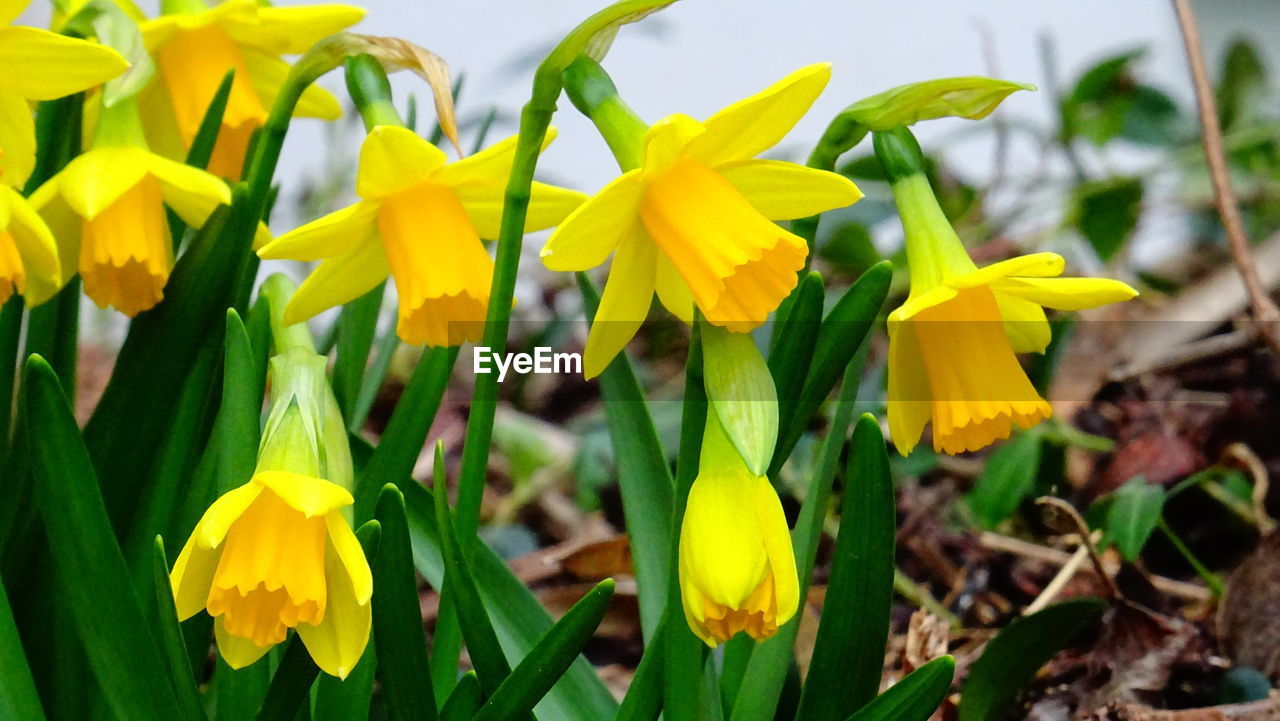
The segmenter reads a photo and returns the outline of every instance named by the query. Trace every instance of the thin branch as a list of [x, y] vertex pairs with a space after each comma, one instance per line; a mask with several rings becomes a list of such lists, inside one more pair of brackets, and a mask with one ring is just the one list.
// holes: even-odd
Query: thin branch
[[1260, 334], [1275, 353], [1280, 356], [1280, 311], [1269, 295], [1258, 274], [1230, 180], [1224, 155], [1223, 142], [1214, 93], [1209, 80], [1196, 21], [1188, 0], [1172, 0], [1184, 42], [1196, 97], [1199, 117], [1203, 130], [1203, 146], [1213, 185], [1216, 205], [1226, 233], [1231, 257], [1240, 275], [1251, 303]]

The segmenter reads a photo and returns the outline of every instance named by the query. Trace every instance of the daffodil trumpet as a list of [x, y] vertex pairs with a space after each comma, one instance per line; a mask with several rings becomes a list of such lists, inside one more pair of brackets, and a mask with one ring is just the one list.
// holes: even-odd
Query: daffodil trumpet
[[932, 422], [934, 450], [951, 454], [974, 451], [1009, 436], [1014, 427], [1028, 429], [1051, 415], [1052, 408], [1032, 385], [1015, 353], [1043, 352], [1052, 338], [1044, 308], [1074, 311], [1130, 299], [1138, 293], [1121, 281], [1098, 278], [1059, 278], [1065, 264], [1061, 255], [1045, 252], [1017, 257], [980, 268], [973, 262], [940, 207], [926, 177], [921, 149], [906, 127], [873, 133], [875, 152], [890, 181], [904, 231], [910, 282], [909, 298], [889, 315], [888, 417], [891, 436], [897, 450], [905, 456], [917, 444], [926, 425]]
[[252, 664], [295, 629], [317, 666], [327, 673], [345, 679], [363, 654], [371, 627], [372, 574], [351, 526], [352, 466], [345, 426], [325, 378], [326, 358], [316, 354], [305, 327], [284, 325], [279, 307], [292, 289], [290, 281], [273, 275], [263, 292], [272, 305], [272, 328], [277, 354], [270, 359], [271, 409], [265, 424], [255, 471], [247, 482], [222, 494], [203, 515], [173, 566], [171, 580], [178, 617], [183, 620], [205, 610], [213, 617], [219, 654], [235, 670]]
[[230, 192], [225, 183], [207, 172], [159, 156], [147, 149], [134, 99], [128, 98], [101, 109], [93, 148], [76, 158], [32, 194], [31, 203], [44, 218], [57, 240], [60, 259], [59, 287], [78, 271], [86, 293], [100, 308], [110, 306], [131, 317], [160, 303], [175, 258], [165, 210], [170, 207], [187, 225], [199, 228], [218, 205], [230, 203]]
[[714, 409], [708, 411], [698, 473], [690, 489], [680, 531], [678, 568], [682, 605], [687, 623], [695, 635], [712, 648], [741, 632], [758, 641], [767, 639], [795, 615], [799, 602], [799, 583], [791, 538], [781, 504], [769, 480], [750, 471], [723, 429]]
[[584, 353], [584, 375], [597, 376], [634, 335], [646, 317], [654, 294], [671, 313], [690, 323], [696, 306], [710, 323], [740, 334], [761, 325], [793, 288], [810, 252], [806, 241], [772, 222], [807, 217], [856, 202], [862, 195], [851, 181], [835, 173], [755, 157], [780, 141], [809, 108], [830, 78], [830, 65], [822, 63], [800, 69], [759, 93], [733, 104], [702, 122], [685, 115], [672, 115], [639, 132], [644, 124], [632, 119], [600, 69], [582, 62], [565, 76], [575, 103], [584, 106], [626, 171], [570, 215], [552, 234], [540, 255], [551, 270], [584, 271], [612, 259], [613, 264]]

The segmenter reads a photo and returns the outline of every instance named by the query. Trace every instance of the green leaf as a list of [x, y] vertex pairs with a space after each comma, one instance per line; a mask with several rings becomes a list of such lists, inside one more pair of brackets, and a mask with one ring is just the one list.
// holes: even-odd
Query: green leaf
[[1009, 95], [1019, 90], [1035, 90], [1035, 85], [975, 76], [937, 79], [902, 85], [856, 102], [844, 112], [869, 130], [878, 131], [931, 119], [946, 117], [957, 117], [978, 120], [986, 117]]
[[202, 169], [206, 169], [213, 153], [221, 126], [231, 89], [234, 81], [235, 68], [226, 71], [208, 106], [189, 148], [186, 160], [186, 164]]
[[1222, 126], [1225, 131], [1244, 126], [1257, 119], [1260, 109], [1264, 107], [1268, 90], [1268, 74], [1264, 63], [1257, 51], [1247, 40], [1238, 37], [1232, 41], [1224, 55], [1220, 79], [1216, 90], [1217, 104]]
[[1105, 603], [1098, 599], [1079, 599], [1056, 604], [1034, 614], [1017, 619], [1000, 631], [987, 645], [979, 659], [972, 665], [964, 682], [958, 710], [958, 721], [1001, 721], [1009, 711], [1019, 689], [1035, 676], [1038, 670], [1064, 647], [1078, 631], [1103, 611]]
[[253, 721], [261, 708], [271, 682], [270, 667], [270, 654], [247, 667], [238, 670], [232, 669], [219, 654], [216, 658], [213, 679], [217, 717], [216, 721]]
[[927, 721], [940, 705], [950, 688], [954, 672], [955, 662], [948, 654], [935, 659], [916, 669], [875, 698], [849, 717], [848, 721]]
[[[321, 675], [316, 684], [314, 710], [311, 721], [368, 721], [377, 666], [376, 639], [371, 637], [362, 656], [344, 681], [329, 675]], [[367, 558], [376, 558], [381, 544], [381, 524], [376, 520], [370, 520], [359, 527], [355, 532]]]
[[375, 516], [381, 524], [382, 536], [373, 565], [374, 586], [377, 591], [377, 601], [373, 607], [373, 631], [377, 646], [378, 674], [391, 716], [400, 721], [435, 721], [437, 707], [430, 681], [431, 676], [411, 547], [402, 494], [393, 484], [387, 484], [379, 496]]
[[844, 273], [863, 273], [884, 257], [875, 246], [868, 226], [862, 222], [850, 221], [838, 227], [819, 248], [818, 252], [822, 259]]
[[202, 707], [197, 685], [187, 654], [177, 616], [163, 537], [156, 536], [153, 545], [153, 584], [158, 613], [159, 639], [167, 677], [172, 685], [186, 721], [202, 721], [206, 718]]
[[155, 68], [152, 59], [148, 53], [137, 23], [129, 17], [117, 6], [107, 1], [92, 5], [96, 15], [91, 23], [100, 43], [117, 51], [129, 64], [128, 69], [119, 76], [107, 81], [102, 87], [102, 105], [108, 108], [133, 97], [143, 89], [154, 76]]
[[[613, 721], [656, 721], [663, 708], [664, 661], [666, 660], [665, 645], [667, 635], [664, 628], [673, 614], [668, 614], [663, 620], [652, 642], [645, 646], [642, 656], [615, 717]], [[679, 624], [684, 620], [677, 620]]]
[[288, 644], [272, 679], [261, 708], [255, 717], [256, 721], [293, 721], [298, 713], [309, 700], [309, 691], [319, 673], [319, 669], [312, 660], [300, 636], [295, 634]]
[[862, 416], [855, 427], [846, 473], [846, 485], [830, 579], [807, 678], [796, 717], [797, 721], [841, 721], [876, 696], [882, 674], [892, 604], [896, 523], [896, 505], [885, 443], [876, 419], [868, 414]]
[[122, 554], [114, 536], [97, 482], [73, 415], [52, 368], [40, 356], [32, 356], [25, 365], [25, 425], [41, 430], [28, 436], [36, 493], [48, 536], [51, 559], [63, 578], [75, 580], [61, 585], [96, 681], [109, 707], [120, 718], [163, 721], [184, 717], [161, 664], [159, 648], [139, 607]]
[[1041, 438], [1038, 432], [1022, 432], [1010, 441], [997, 447], [988, 459], [966, 501], [981, 527], [991, 529], [1010, 516], [1034, 489], [1041, 456]]
[[1159, 486], [1148, 483], [1144, 476], [1137, 476], [1111, 494], [1113, 499], [1106, 511], [1105, 526], [1108, 538], [1114, 542], [1124, 558], [1131, 562], [1137, 559], [1146, 543], [1159, 522], [1164, 502], [1164, 490]]
[[[792, 536], [800, 586], [800, 598], [806, 597], [827, 512], [833, 480], [836, 474], [853, 416], [853, 409], [867, 352], [864, 342], [846, 368], [830, 429], [817, 454], [818, 465], [810, 480]], [[768, 721], [774, 718], [793, 659], [793, 649], [799, 626], [799, 615], [785, 625], [771, 638], [757, 645], [752, 654], [737, 697], [732, 705], [731, 721]]]
[[386, 284], [384, 282], [360, 297], [344, 305], [337, 320], [336, 355], [332, 376], [333, 390], [350, 432], [357, 432], [361, 429], [355, 422], [355, 412], [362, 379], [365, 373], [376, 330]]
[[877, 317], [887, 295], [892, 275], [892, 264], [886, 260], [871, 267], [849, 288], [823, 320], [813, 352], [813, 357], [793, 417], [781, 419], [779, 440], [770, 469], [771, 476], [777, 472], [788, 457], [803, 433], [808, 421], [827, 396], [848, 365]]
[[1113, 258], [1136, 228], [1140, 217], [1144, 192], [1144, 182], [1140, 177], [1117, 176], [1103, 180], [1087, 182], [1077, 187], [1075, 193], [1075, 225], [1105, 263]]
[[[615, 457], [627, 531], [630, 538], [638, 590], [642, 630], [646, 642], [651, 641], [666, 604], [670, 569], [674, 484], [666, 454], [659, 440], [643, 392], [626, 354], [622, 350], [599, 377], [600, 387]], [[599, 304], [599, 293], [587, 275], [579, 272], [577, 277], [589, 320], [593, 319]]]
[[0, 718], [44, 721], [45, 717], [24, 652], [2, 580], [0, 578]]
[[809, 367], [820, 326], [825, 291], [822, 275], [815, 271], [808, 273], [801, 279], [785, 317], [780, 313], [775, 317], [768, 361], [768, 365], [772, 374], [779, 404], [778, 419], [790, 419], [794, 416], [795, 410]]
[[606, 579], [589, 592], [568, 611], [536, 645], [495, 691], [475, 717], [473, 721], [502, 721], [527, 716], [542, 697], [568, 668], [591, 638], [607, 610], [614, 591], [614, 580]]
[[732, 332], [705, 322], [700, 327], [704, 360], [704, 382], [707, 396], [727, 437], [752, 473], [761, 477], [767, 472], [777, 439], [778, 421], [778, 398], [769, 368], [750, 334]]
[[392, 361], [401, 343], [394, 324], [389, 324], [382, 337], [377, 340], [373, 354], [373, 360], [368, 371], [364, 375], [351, 415], [349, 428], [363, 428], [378, 393], [388, 373]]
[[476, 670], [482, 689], [491, 696], [510, 673], [510, 666], [491, 623], [486, 606], [477, 589], [451, 518], [444, 481], [442, 448], [438, 443], [436, 451], [434, 507], [436, 522], [443, 541], [443, 553], [447, 569], [443, 580], [455, 591], [460, 623], [473, 666]]
[[446, 701], [440, 713], [440, 721], [470, 721], [483, 705], [484, 699], [475, 671], [469, 671], [460, 677]]

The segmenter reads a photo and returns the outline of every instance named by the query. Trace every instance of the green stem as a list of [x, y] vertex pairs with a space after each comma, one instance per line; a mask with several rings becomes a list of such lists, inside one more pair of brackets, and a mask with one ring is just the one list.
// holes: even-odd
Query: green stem
[[384, 69], [377, 59], [367, 53], [349, 57], [344, 61], [346, 86], [356, 108], [361, 115], [367, 132], [380, 125], [405, 126], [392, 102], [391, 88]]
[[1185, 544], [1169, 525], [1162, 515], [1157, 521], [1157, 526], [1169, 541], [1195, 571], [1206, 584], [1215, 598], [1223, 595], [1225, 588], [1221, 579], [1204, 565]]
[[284, 355], [292, 348], [300, 348], [314, 354], [315, 348], [311, 335], [305, 323], [286, 325], [284, 321], [284, 311], [296, 288], [294, 284], [287, 276], [277, 273], [267, 278], [262, 285], [261, 295], [267, 298], [270, 311], [270, 324], [275, 355]]
[[604, 139], [624, 172], [640, 167], [643, 161], [643, 140], [649, 126], [623, 101], [610, 77], [600, 65], [586, 55], [582, 55], [573, 61], [563, 73], [566, 93], [575, 107], [592, 121]]

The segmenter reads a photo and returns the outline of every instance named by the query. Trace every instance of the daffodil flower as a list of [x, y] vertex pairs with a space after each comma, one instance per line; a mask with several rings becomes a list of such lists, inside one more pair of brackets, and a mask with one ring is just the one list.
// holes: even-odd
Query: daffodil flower
[[117, 76], [128, 68], [128, 64], [118, 52], [102, 45], [53, 33], [42, 29], [9, 25], [28, 4], [28, 0], [0, 0], [0, 183], [15, 187], [24, 184], [34, 168], [36, 144], [34, 123], [30, 101], [50, 100], [85, 90]]
[[100, 307], [112, 306], [131, 317], [160, 303], [174, 260], [172, 241], [164, 209], [166, 205], [191, 227], [201, 227], [218, 205], [231, 203], [227, 184], [209, 173], [159, 156], [143, 148], [128, 146], [97, 147], [79, 156], [35, 192], [30, 199], [57, 239], [61, 270], [60, 287], [78, 271], [83, 280], [85, 293]]
[[38, 305], [53, 295], [59, 287], [60, 272], [56, 245], [52, 235], [44, 222], [36, 212], [16, 190], [0, 184], [0, 306], [15, 292], [23, 295], [28, 306]]
[[613, 265], [584, 353], [585, 376], [598, 375], [636, 332], [646, 316], [655, 291], [666, 309], [690, 323], [695, 305], [709, 322], [739, 333], [758, 327], [791, 291], [808, 254], [806, 241], [771, 222], [806, 217], [856, 202], [862, 195], [852, 182], [837, 174], [756, 156], [777, 144], [806, 112], [830, 79], [830, 65], [823, 63], [802, 68], [762, 92], [727, 107], [702, 122], [682, 114], [672, 115], [653, 125], [644, 136], [642, 165], [621, 175], [569, 216], [554, 232], [541, 252], [544, 265], [556, 271], [582, 271], [602, 264], [613, 254]]
[[248, 483], [222, 496], [207, 510], [178, 557], [171, 575], [178, 617], [182, 621], [205, 609], [214, 617], [219, 652], [233, 669], [254, 663], [274, 645], [283, 641], [289, 628], [295, 628], [315, 661], [325, 672], [343, 679], [357, 662], [368, 640], [372, 577], [365, 556], [341, 509], [354, 503], [348, 490], [326, 480], [283, 471], [260, 471]]
[[1009, 436], [1014, 425], [1026, 430], [1051, 415], [1052, 409], [1031, 384], [1015, 353], [1044, 351], [1052, 339], [1044, 308], [1077, 311], [1133, 298], [1138, 293], [1120, 281], [1098, 278], [1058, 278], [1065, 266], [1062, 256], [1049, 252], [1020, 256], [978, 269], [946, 219], [921, 168], [919, 148], [909, 133], [903, 128], [875, 135], [876, 153], [889, 176], [905, 233], [911, 289], [907, 301], [889, 315], [888, 416], [891, 437], [900, 454], [907, 455], [919, 440], [927, 423], [933, 422], [933, 449], [951, 454], [977, 450]]
[[678, 567], [683, 610], [691, 630], [712, 648], [744, 630], [756, 641], [770, 637], [795, 614], [800, 600], [796, 564], [787, 523], [778, 497], [767, 478], [752, 474], [725, 435], [713, 411], [708, 417], [699, 470], [691, 488], [680, 534]]
[[[236, 70], [209, 170], [222, 178], [239, 179], [250, 138], [262, 124], [290, 69], [279, 55], [303, 53], [318, 40], [360, 21], [366, 10], [345, 4], [275, 7], [252, 0], [229, 0], [210, 9], [199, 0], [186, 0], [165, 6], [169, 13], [139, 25], [147, 49], [155, 59], [160, 73], [142, 94], [143, 114], [149, 123], [148, 134], [152, 146], [173, 157], [182, 157], [194, 138], [211, 101], [228, 70]], [[335, 97], [314, 84], [302, 94], [294, 114], [331, 120], [341, 116], [341, 109]]]
[[[363, 295], [391, 275], [399, 296], [398, 334], [406, 343], [448, 346], [481, 339], [494, 265], [481, 240], [497, 238], [502, 215], [503, 195], [515, 152], [515, 136], [462, 160], [449, 164], [443, 151], [405, 128], [387, 125], [374, 127], [362, 145], [356, 191], [362, 200], [280, 236], [257, 252], [264, 259], [322, 260], [286, 308], [286, 322], [295, 323]], [[534, 182], [524, 229], [528, 232], [554, 226], [586, 198], [574, 191]]]

